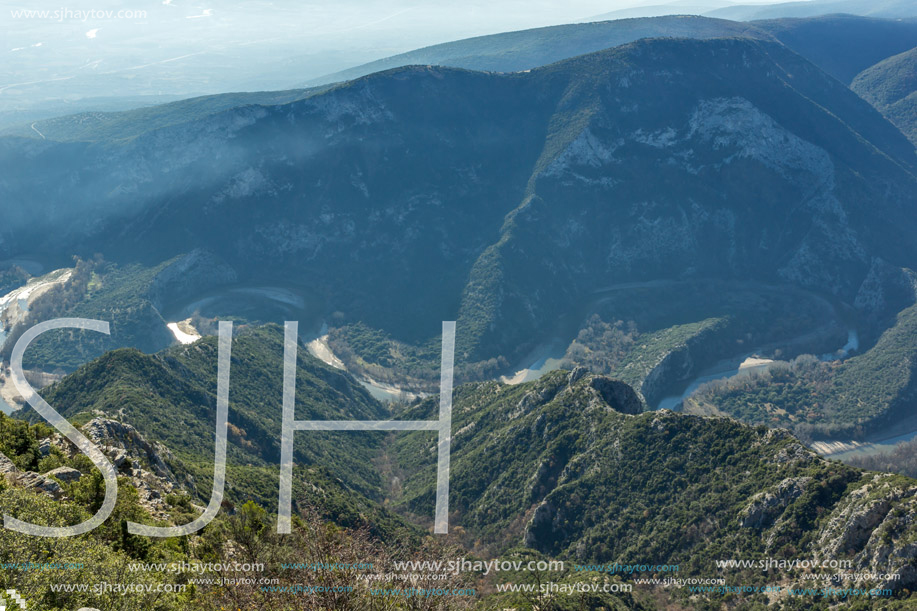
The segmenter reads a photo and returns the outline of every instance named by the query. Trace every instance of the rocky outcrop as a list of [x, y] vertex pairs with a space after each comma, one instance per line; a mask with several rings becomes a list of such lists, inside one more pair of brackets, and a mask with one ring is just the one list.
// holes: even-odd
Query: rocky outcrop
[[[584, 367], [575, 367], [566, 377], [557, 379], [554, 383], [541, 385], [523, 395], [509, 416], [510, 420], [524, 416], [533, 410], [551, 401], [556, 397], [583, 387], [588, 388], [592, 399], [590, 407], [611, 408], [621, 413], [632, 415], [644, 412], [644, 405], [636, 391], [627, 383], [603, 376], [593, 375]], [[580, 380], [586, 380], [580, 384]]]
[[543, 500], [536, 508], [531, 518], [526, 526], [523, 538], [526, 546], [534, 548], [541, 548], [546, 546], [546, 541], [555, 539], [558, 535], [556, 532], [562, 522], [561, 513], [549, 500]]
[[854, 302], [855, 307], [866, 314], [869, 321], [875, 323], [883, 318], [894, 314], [917, 301], [917, 274], [911, 270], [892, 265], [877, 257], [873, 259], [869, 272], [859, 287]]
[[36, 472], [28, 471], [23, 472], [6, 456], [0, 453], [0, 473], [9, 483], [31, 489], [45, 494], [56, 500], [62, 498], [62, 488], [57, 482]]
[[[917, 583], [917, 567], [914, 560], [917, 556], [917, 541], [910, 541], [899, 536], [913, 524], [913, 517], [917, 511], [917, 502], [911, 497], [906, 503], [887, 512], [881, 522], [876, 526], [863, 549], [857, 557], [858, 564], [889, 576], [899, 575], [900, 579], [887, 578], [878, 582], [878, 587], [887, 588], [906, 587], [913, 590]], [[861, 519], [854, 521], [853, 526], [858, 530], [862, 529], [863, 523]]]
[[1, 453], [0, 454], [0, 475], [7, 476], [8, 474], [15, 473], [19, 471], [15, 465], [8, 457]]
[[875, 587], [914, 589], [917, 585], [917, 542], [914, 538], [914, 517], [917, 513], [917, 485], [904, 481], [898, 476], [877, 473], [865, 484], [845, 496], [834, 510], [813, 547], [821, 559], [852, 558], [854, 571], [874, 573], [879, 577], [869, 583]]
[[61, 499], [63, 495], [63, 491], [60, 485], [55, 481], [38, 473], [30, 471], [16, 473], [11, 477], [7, 476], [14, 484], [40, 492], [45, 494], [56, 500]]
[[793, 441], [782, 448], [776, 453], [773, 460], [778, 464], [801, 463], [810, 462], [816, 460], [816, 457], [812, 451], [805, 448], [802, 444], [797, 441]]
[[[860, 552], [869, 541], [877, 527], [888, 514], [894, 501], [901, 496], [901, 492], [885, 495], [876, 494], [881, 487], [882, 476], [877, 476], [876, 480], [851, 492], [836, 511], [826, 526], [817, 544], [819, 549], [827, 556], [838, 556]], [[911, 490], [908, 494], [913, 495], [915, 490]]]
[[132, 425], [101, 417], [92, 420], [82, 427], [84, 433], [95, 443], [103, 448], [113, 461], [116, 468], [121, 467], [126, 458], [133, 457], [138, 462], [148, 464], [155, 475], [168, 481], [176, 483], [176, 478], [165, 461], [174, 459], [171, 454], [162, 444], [152, 444], [146, 441]]
[[515, 409], [509, 416], [511, 420], [525, 415], [534, 409], [552, 400], [563, 388], [564, 386], [550, 385], [548, 386], [542, 386], [525, 394], [520, 400]]
[[678, 389], [680, 385], [697, 376], [699, 372], [732, 350], [729, 341], [730, 332], [726, 329], [718, 327], [705, 329], [682, 344], [667, 352], [659, 360], [645, 375], [641, 380], [628, 380], [635, 383], [639, 382], [639, 392], [649, 405], [656, 405], [662, 398]]
[[102, 417], [98, 417], [85, 424], [82, 429], [88, 438], [101, 448], [120, 474], [128, 476], [138, 492], [140, 503], [155, 517], [164, 517], [168, 509], [164, 501], [164, 495], [181, 490], [177, 479], [167, 463], [174, 461], [174, 457], [169, 450], [159, 443], [149, 443], [132, 425]]
[[81, 480], [82, 474], [79, 470], [70, 467], [62, 466], [47, 472], [44, 476], [49, 477], [53, 477], [61, 481], [69, 483]]
[[754, 497], [747, 507], [741, 513], [739, 519], [743, 527], [760, 529], [769, 527], [784, 511], [790, 504], [801, 496], [812, 477], [797, 477], [784, 479], [773, 490], [760, 493]]

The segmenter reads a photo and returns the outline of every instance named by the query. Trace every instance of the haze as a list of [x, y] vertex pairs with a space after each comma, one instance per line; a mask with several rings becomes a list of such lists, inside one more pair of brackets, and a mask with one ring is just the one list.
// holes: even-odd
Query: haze
[[[0, 124], [10, 124], [88, 109], [95, 110], [113, 110], [196, 95], [229, 91], [291, 88], [311, 79], [365, 62], [427, 45], [478, 35], [586, 20], [611, 11], [658, 4], [654, 2], [577, 0], [567, 2], [508, 0], [453, 3], [412, 0], [355, 0], [305, 4], [290, 1], [206, 2], [183, 0], [158, 0], [128, 4], [104, 0], [67, 2], [0, 3], [0, 52], [6, 57], [0, 64]], [[692, 0], [689, 8], [697, 13], [697, 6], [716, 8], [730, 4], [722, 0]], [[673, 4], [689, 9], [686, 2]]]

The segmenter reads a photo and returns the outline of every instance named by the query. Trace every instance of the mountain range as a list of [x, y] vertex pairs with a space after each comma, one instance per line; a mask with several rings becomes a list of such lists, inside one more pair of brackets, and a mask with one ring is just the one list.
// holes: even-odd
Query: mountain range
[[440, 67], [404, 67], [381, 73], [269, 105], [245, 105], [207, 114], [179, 102], [145, 124], [149, 110], [101, 123], [94, 137], [70, 142], [7, 137], [0, 139], [0, 159], [11, 171], [0, 186], [7, 208], [0, 249], [11, 255], [25, 248], [61, 256], [103, 254], [111, 260], [153, 266], [194, 249], [205, 249], [241, 283], [283, 283], [309, 289], [343, 325], [359, 323], [383, 331], [391, 339], [434, 351], [439, 321], [458, 318], [461, 361], [465, 366], [500, 356], [513, 361], [535, 346], [564, 313], [591, 302], [596, 291], [623, 283], [699, 278], [750, 279], [794, 284], [858, 304], [864, 316], [887, 321], [908, 302], [905, 278], [893, 270], [914, 266], [915, 153], [906, 138], [852, 91], [779, 43], [745, 38], [644, 40], [520, 73], [495, 74]]

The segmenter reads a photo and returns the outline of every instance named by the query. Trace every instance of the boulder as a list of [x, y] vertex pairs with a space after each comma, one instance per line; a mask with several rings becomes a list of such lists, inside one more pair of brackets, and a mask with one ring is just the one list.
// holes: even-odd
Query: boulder
[[64, 482], [70, 482], [79, 481], [83, 474], [78, 470], [70, 467], [62, 466], [50, 471], [45, 474], [46, 477], [54, 477]]
[[56, 500], [61, 498], [62, 494], [62, 489], [59, 483], [36, 472], [29, 471], [20, 473], [15, 476], [15, 481], [22, 486], [45, 494]]

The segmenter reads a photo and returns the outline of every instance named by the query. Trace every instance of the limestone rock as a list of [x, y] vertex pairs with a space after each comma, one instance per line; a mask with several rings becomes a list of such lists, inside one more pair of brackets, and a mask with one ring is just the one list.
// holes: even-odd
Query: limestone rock
[[44, 476], [49, 477], [55, 477], [64, 482], [70, 482], [79, 481], [83, 474], [78, 470], [70, 467], [62, 466], [47, 472]]
[[740, 516], [741, 525], [746, 528], [753, 528], [760, 529], [769, 527], [790, 504], [802, 495], [812, 477], [797, 477], [795, 478], [788, 478], [780, 482], [773, 491], [768, 491], [760, 493], [753, 498], [751, 502], [742, 512]]

